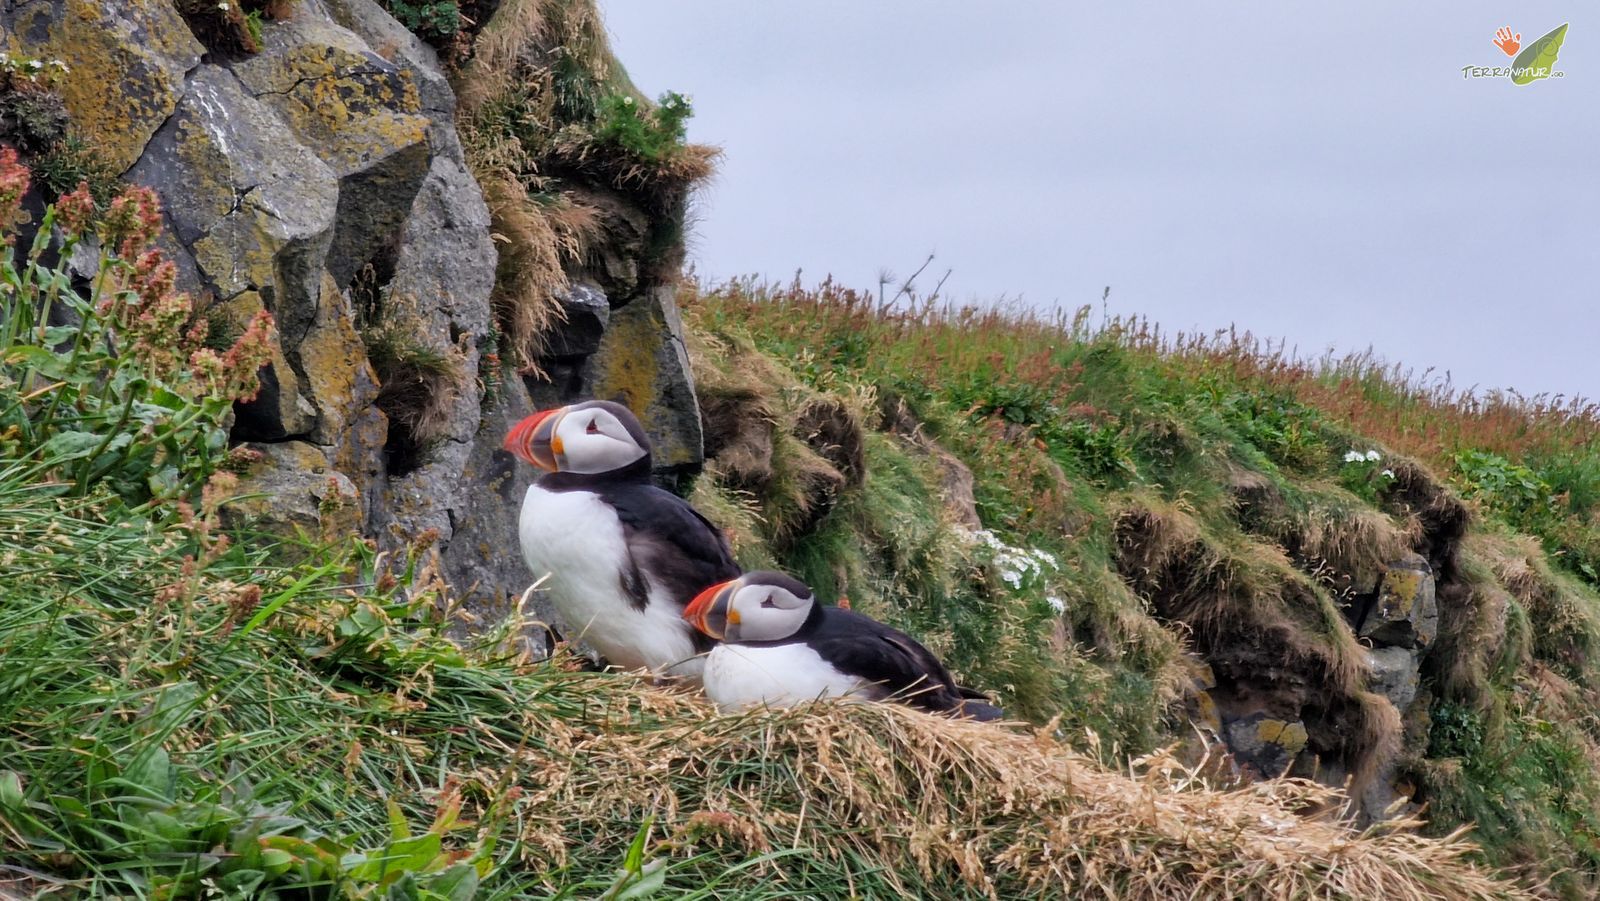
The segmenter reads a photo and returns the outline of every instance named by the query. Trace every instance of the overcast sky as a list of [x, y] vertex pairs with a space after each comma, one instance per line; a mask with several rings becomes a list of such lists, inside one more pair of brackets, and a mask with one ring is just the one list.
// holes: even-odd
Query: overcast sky
[[[1018, 298], [1040, 308], [1096, 304], [1109, 284], [1111, 312], [1148, 315], [1171, 331], [1237, 326], [1287, 340], [1304, 354], [1367, 348], [1417, 369], [1449, 370], [1457, 384], [1600, 395], [1600, 12], [1588, 4], [1539, 2], [1099, 4], [898, 0], [752, 2], [748, 0], [600, 0], [619, 56], [643, 91], [692, 94], [691, 139], [724, 147], [722, 171], [701, 198], [691, 255], [701, 276], [835, 277], [870, 288], [884, 267], [905, 276], [933, 251], [936, 271], [953, 270], [944, 294], [961, 301]], [[1510, 64], [1491, 39], [1506, 24], [1529, 43], [1565, 21], [1571, 25], [1556, 68], [1566, 76], [1518, 88], [1506, 78], [1463, 78], [1462, 67]]]

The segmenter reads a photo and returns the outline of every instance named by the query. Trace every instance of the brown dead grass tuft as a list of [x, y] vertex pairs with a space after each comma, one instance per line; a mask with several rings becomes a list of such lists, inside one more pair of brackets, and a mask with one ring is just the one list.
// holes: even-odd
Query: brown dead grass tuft
[[1596, 612], [1596, 599], [1593, 592], [1569, 576], [1554, 571], [1537, 540], [1528, 536], [1503, 537], [1474, 542], [1474, 548], [1491, 570], [1494, 576], [1526, 611], [1532, 627], [1532, 648], [1534, 656], [1547, 663], [1562, 668], [1567, 675], [1581, 677], [1600, 650], [1600, 616]]
[[1385, 699], [1366, 690], [1369, 674], [1365, 654], [1339, 607], [1324, 588], [1296, 569], [1281, 551], [1258, 542], [1220, 540], [1180, 506], [1142, 497], [1118, 515], [1114, 526], [1117, 569], [1158, 618], [1180, 626], [1191, 635], [1196, 651], [1211, 664], [1229, 696], [1249, 708], [1268, 698], [1281, 715], [1307, 718], [1316, 754], [1336, 758], [1362, 789], [1398, 751], [1403, 730], [1399, 715]]
[[1271, 634], [1283, 639], [1282, 654], [1318, 668], [1318, 679], [1340, 693], [1351, 694], [1365, 681], [1366, 665], [1343, 617], [1322, 591], [1291, 566], [1280, 550], [1255, 542], [1219, 543], [1194, 516], [1179, 506], [1148, 498], [1140, 498], [1116, 517], [1117, 568], [1138, 594], [1149, 599], [1157, 615], [1184, 624], [1204, 646], [1216, 646], [1232, 637]]
[[584, 173], [598, 182], [641, 198], [656, 213], [669, 212], [682, 202], [691, 188], [714, 175], [721, 150], [713, 146], [693, 144], [682, 145], [658, 159], [645, 159], [618, 151], [606, 143], [596, 142], [591, 134], [582, 129], [569, 128], [556, 135], [551, 145], [551, 161], [558, 167]]
[[[1460, 831], [1440, 840], [1417, 836], [1410, 821], [1359, 834], [1326, 812], [1344, 806], [1337, 791], [1287, 778], [1218, 792], [1165, 752], [1135, 761], [1126, 772], [1110, 772], [1057, 742], [1047, 730], [1019, 731], [936, 717], [895, 705], [821, 703], [786, 711], [720, 717], [692, 697], [644, 690], [664, 724], [649, 730], [627, 727], [602, 710], [610, 727], [586, 732], [558, 722], [551, 752], [522, 752], [517, 763], [529, 796], [523, 810], [525, 841], [558, 867], [571, 855], [617, 850], [632, 833], [619, 827], [653, 815], [674, 835], [715, 832], [711, 842], [730, 842], [748, 850], [804, 846], [859, 873], [870, 871], [905, 895], [1012, 897], [1104, 896], [1124, 899], [1325, 897], [1407, 899], [1529, 898], [1529, 894], [1478, 869]], [[767, 864], [767, 878], [783, 880], [784, 863]]]
[[529, 197], [526, 188], [515, 178], [498, 174], [481, 182], [491, 217], [491, 227], [497, 238], [499, 253], [496, 284], [492, 302], [497, 319], [509, 345], [510, 359], [521, 371], [538, 373], [537, 362], [550, 329], [566, 318], [558, 296], [569, 286], [562, 264], [562, 240], [548, 218]]
[[1460, 579], [1438, 585], [1439, 620], [1438, 645], [1429, 658], [1438, 668], [1441, 687], [1445, 698], [1469, 703], [1486, 710], [1492, 702], [1491, 674], [1497, 662], [1509, 655], [1519, 664], [1531, 658], [1532, 649], [1526, 631], [1509, 629], [1511, 611], [1517, 600], [1496, 580], [1487, 558], [1497, 554], [1489, 539], [1481, 534], [1473, 534], [1463, 544], [1460, 551]]
[[556, 0], [505, 0], [475, 38], [472, 58], [457, 84], [458, 105], [462, 113], [470, 115], [490, 99], [504, 96], [515, 84], [519, 59], [527, 47], [545, 41], [549, 28], [549, 8]]
[[1376, 578], [1384, 567], [1404, 558], [1412, 548], [1412, 536], [1380, 511], [1365, 505], [1328, 503], [1324, 498], [1314, 496], [1305, 510], [1296, 516], [1292, 538], [1293, 546], [1298, 554], [1324, 563], [1338, 573]]
[[1395, 457], [1389, 465], [1395, 477], [1392, 484], [1381, 499], [1384, 507], [1409, 520], [1408, 528], [1413, 534], [1421, 536], [1422, 542], [1416, 549], [1436, 562], [1453, 558], [1457, 547], [1473, 520], [1471, 510], [1455, 493], [1441, 483], [1425, 465], [1414, 460]]
[[714, 479], [729, 488], [760, 494], [769, 489], [774, 475], [772, 463], [774, 437], [779, 424], [779, 390], [786, 381], [762, 354], [756, 352], [747, 342], [741, 343], [692, 328], [684, 333], [695, 378], [703, 431], [705, 454], [714, 471]]
[[793, 433], [843, 475], [848, 485], [860, 485], [866, 475], [865, 449], [865, 431], [860, 415], [839, 398], [828, 396], [818, 396], [808, 400], [799, 407], [794, 416]]

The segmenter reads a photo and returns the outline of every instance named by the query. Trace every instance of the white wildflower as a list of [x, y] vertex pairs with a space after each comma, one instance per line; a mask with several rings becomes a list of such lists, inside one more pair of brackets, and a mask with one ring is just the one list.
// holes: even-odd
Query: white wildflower
[[1000, 569], [999, 574], [1004, 581], [1014, 589], [1020, 589], [1022, 582], [1022, 574], [1018, 571], [1006, 569]]
[[226, 0], [217, 4], [217, 9], [223, 12], [227, 12], [230, 8], [230, 4]]
[[1059, 614], [1064, 612], [1066, 608], [1065, 600], [1055, 595], [1047, 595], [1046, 601], [1055, 613]]
[[634, 101], [632, 97], [624, 97], [623, 100], [624, 105], [633, 105]]
[[1030, 551], [1034, 557], [1050, 566], [1053, 570], [1059, 570], [1060, 567], [1057, 558], [1052, 554], [1039, 548], [1035, 548]]
[[1381, 460], [1381, 454], [1375, 449], [1370, 449], [1366, 452], [1365, 457], [1366, 461], [1371, 462], [1377, 462]]
[[1345, 463], [1360, 462], [1365, 461], [1365, 456], [1361, 451], [1351, 450], [1345, 454], [1343, 459]]
[[28, 60], [27, 67], [36, 70], [43, 68], [44, 64], [41, 60], [36, 59]]
[[1385, 477], [1391, 479], [1395, 478], [1394, 470], [1390, 469], [1384, 469], [1381, 474]]

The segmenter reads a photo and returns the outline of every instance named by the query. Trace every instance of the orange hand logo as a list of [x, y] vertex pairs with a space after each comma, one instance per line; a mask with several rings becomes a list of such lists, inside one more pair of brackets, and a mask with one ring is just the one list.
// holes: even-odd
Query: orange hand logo
[[1498, 47], [1509, 57], [1515, 57], [1521, 45], [1521, 33], [1514, 34], [1509, 27], [1500, 27], [1496, 33], [1496, 39], [1493, 43]]

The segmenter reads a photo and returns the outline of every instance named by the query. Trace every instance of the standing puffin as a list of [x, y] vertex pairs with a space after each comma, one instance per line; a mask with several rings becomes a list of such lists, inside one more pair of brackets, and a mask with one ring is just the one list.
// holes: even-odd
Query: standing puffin
[[873, 700], [893, 699], [935, 713], [951, 713], [979, 720], [1000, 720], [1004, 713], [977, 692], [956, 685], [946, 668], [930, 651], [909, 636], [850, 610], [818, 604], [808, 586], [783, 573], [760, 571], [709, 587], [699, 594], [682, 615], [699, 630], [722, 642], [708, 653], [702, 680], [707, 695], [723, 710], [759, 705], [787, 706], [827, 696], [851, 696]]
[[524, 558], [535, 576], [550, 574], [546, 586], [553, 604], [574, 634], [596, 649], [611, 664], [697, 682], [711, 640], [681, 618], [685, 603], [703, 586], [740, 575], [725, 535], [682, 499], [651, 484], [650, 443], [637, 419], [625, 406], [607, 401], [591, 401], [534, 413], [512, 427], [503, 445], [514, 456], [547, 471], [527, 492], [520, 516], [519, 535]]

